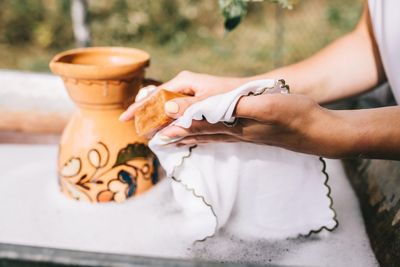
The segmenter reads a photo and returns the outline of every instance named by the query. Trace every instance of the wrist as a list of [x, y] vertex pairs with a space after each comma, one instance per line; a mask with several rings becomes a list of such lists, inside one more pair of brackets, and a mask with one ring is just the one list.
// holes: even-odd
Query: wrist
[[342, 111], [331, 110], [321, 107], [320, 110], [313, 115], [313, 122], [308, 134], [312, 144], [311, 153], [330, 158], [347, 158], [357, 156], [359, 152], [356, 148], [357, 144], [353, 141], [357, 140], [357, 132], [354, 125], [352, 125], [344, 115]]

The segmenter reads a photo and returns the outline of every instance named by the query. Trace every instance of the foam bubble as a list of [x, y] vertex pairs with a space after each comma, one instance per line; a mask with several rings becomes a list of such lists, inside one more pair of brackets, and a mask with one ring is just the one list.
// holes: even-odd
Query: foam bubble
[[332, 233], [325, 233], [307, 238], [277, 241], [241, 239], [230, 231], [229, 227], [222, 231], [215, 237], [192, 246], [192, 239], [183, 231], [185, 219], [173, 197], [169, 180], [164, 179], [151, 190], [140, 197], [120, 204], [92, 204], [70, 200], [63, 196], [58, 190], [55, 165], [57, 155], [56, 146], [0, 145], [0, 167], [2, 174], [0, 181], [0, 242], [101, 252], [179, 258], [195, 258], [209, 260], [264, 264], [310, 265], [325, 266], [378, 266], [369, 244], [356, 198], [348, 182], [338, 161], [327, 161], [334, 202], [340, 224], [339, 228]]

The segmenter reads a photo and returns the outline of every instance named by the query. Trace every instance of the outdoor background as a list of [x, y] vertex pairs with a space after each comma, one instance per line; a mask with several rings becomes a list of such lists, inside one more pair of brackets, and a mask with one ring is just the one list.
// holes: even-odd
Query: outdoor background
[[[89, 23], [92, 46], [124, 46], [141, 48], [149, 52], [152, 58], [148, 76], [161, 80], [168, 80], [180, 71], [184, 69], [221, 75], [237, 75], [244, 76], [264, 72], [275, 67], [300, 60], [310, 55], [339, 36], [353, 29], [360, 16], [363, 0], [298, 0], [293, 10], [284, 10], [268, 1], [250, 3], [248, 13], [240, 25], [233, 32], [225, 33], [223, 25], [223, 18], [219, 9], [217, 0], [207, 0], [201, 1], [185, 0], [88, 0]], [[48, 72], [48, 62], [55, 53], [75, 47], [70, 12], [70, 0], [0, 0], [0, 68]]]

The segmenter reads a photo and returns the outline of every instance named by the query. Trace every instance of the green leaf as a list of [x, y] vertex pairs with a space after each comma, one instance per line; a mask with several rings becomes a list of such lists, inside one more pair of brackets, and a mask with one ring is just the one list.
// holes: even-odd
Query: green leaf
[[231, 31], [238, 26], [241, 20], [241, 17], [239, 16], [237, 17], [235, 17], [228, 19], [225, 20], [224, 26], [227, 31]]
[[230, 31], [237, 27], [241, 20], [246, 14], [247, 12], [247, 1], [241, 0], [219, 0], [219, 5], [225, 20], [224, 26], [227, 31]]
[[152, 155], [152, 153], [150, 149], [144, 144], [140, 143], [135, 143], [133, 144], [129, 144], [124, 148], [120, 150], [117, 156], [116, 162], [113, 167], [119, 166], [124, 164], [133, 159], [138, 158], [147, 158]]
[[[224, 22], [224, 26], [227, 31], [231, 31], [237, 27], [240, 23], [247, 13], [248, 7], [248, 2], [251, 2], [251, 0], [219, 0], [219, 5], [225, 20]], [[279, 4], [283, 8], [292, 9], [295, 0], [269, 0], [270, 2]]]

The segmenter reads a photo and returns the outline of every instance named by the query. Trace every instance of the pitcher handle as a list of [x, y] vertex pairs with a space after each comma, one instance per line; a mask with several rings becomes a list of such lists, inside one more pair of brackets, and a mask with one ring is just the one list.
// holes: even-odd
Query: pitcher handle
[[142, 81], [142, 86], [144, 87], [149, 85], [153, 85], [158, 86], [162, 84], [162, 82], [154, 79], [148, 78], [144, 78]]

